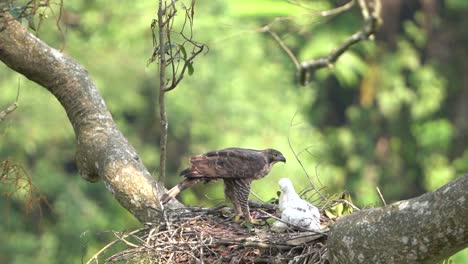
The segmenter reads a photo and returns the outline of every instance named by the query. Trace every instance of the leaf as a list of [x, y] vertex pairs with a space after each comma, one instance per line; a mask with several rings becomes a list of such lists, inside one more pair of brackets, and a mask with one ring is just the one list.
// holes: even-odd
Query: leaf
[[325, 215], [331, 219], [337, 218], [337, 217], [334, 213], [333, 214], [331, 210], [326, 210], [325, 213]]
[[333, 219], [333, 218], [337, 218], [346, 215], [350, 214], [353, 212], [353, 208], [348, 204], [352, 204], [352, 199], [349, 193], [344, 193], [339, 196], [340, 201], [341, 200], [345, 200], [349, 203], [341, 202], [340, 202], [334, 206], [329, 209], [325, 211], [325, 215]]
[[194, 71], [193, 63], [191, 62], [187, 62], [188, 72], [189, 76], [193, 75]]
[[179, 48], [183, 56], [184, 61], [186, 61], [187, 57], [187, 54], [184, 46], [183, 45], [179, 45]]
[[341, 198], [349, 202], [349, 204], [343, 204], [342, 216], [343, 215], [345, 215], [352, 214], [354, 210], [352, 206], [348, 205], [351, 204], [353, 204], [351, 196], [349, 193], [344, 193]]
[[335, 215], [333, 216], [338, 217], [342, 216], [343, 210], [343, 203], [340, 203], [332, 207], [328, 210], [327, 209], [326, 213], [328, 212], [330, 214]]
[[273, 223], [277, 221], [275, 218], [268, 218], [267, 220], [266, 218], [266, 223], [271, 226]]

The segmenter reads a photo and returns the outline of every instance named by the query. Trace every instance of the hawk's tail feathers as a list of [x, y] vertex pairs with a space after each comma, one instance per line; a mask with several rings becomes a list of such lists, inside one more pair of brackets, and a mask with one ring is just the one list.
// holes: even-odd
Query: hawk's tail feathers
[[187, 179], [189, 178], [185, 179], [181, 182], [172, 188], [164, 194], [161, 196], [160, 200], [162, 204], [165, 204], [173, 198], [174, 198], [182, 191], [196, 184], [201, 180], [197, 179]]
[[179, 176], [184, 176], [188, 174], [189, 174], [191, 169], [189, 168], [185, 169], [184, 170], [180, 172]]
[[191, 168], [187, 168], [180, 172], [179, 176], [183, 176], [187, 178], [205, 178], [205, 176], [203, 175], [195, 169]]

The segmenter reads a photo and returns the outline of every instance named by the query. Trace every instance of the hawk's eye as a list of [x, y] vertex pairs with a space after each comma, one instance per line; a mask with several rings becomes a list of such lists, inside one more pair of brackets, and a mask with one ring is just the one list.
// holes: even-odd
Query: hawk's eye
[[278, 155], [277, 153], [273, 153], [272, 155], [275, 159]]

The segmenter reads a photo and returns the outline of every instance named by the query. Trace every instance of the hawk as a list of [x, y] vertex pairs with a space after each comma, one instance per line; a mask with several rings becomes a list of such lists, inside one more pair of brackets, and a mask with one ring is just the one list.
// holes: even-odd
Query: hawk
[[288, 223], [308, 230], [315, 231], [320, 231], [320, 214], [319, 209], [308, 202], [300, 198], [300, 197], [295, 191], [292, 182], [287, 178], [283, 178], [278, 182], [281, 190], [281, 194], [279, 200], [279, 208], [281, 212], [281, 219]]
[[161, 197], [161, 202], [165, 204], [185, 189], [190, 187], [200, 182], [207, 182], [211, 180], [223, 179], [225, 196], [232, 202], [237, 216], [243, 215], [246, 221], [253, 222], [250, 213], [248, 203], [248, 198], [252, 181], [262, 178], [269, 173], [273, 165], [277, 162], [287, 162], [282, 153], [273, 149], [258, 150], [237, 148], [227, 148], [196, 155], [190, 158], [190, 162], [191, 166], [180, 173], [181, 176], [185, 176], [185, 179], [170, 190]]

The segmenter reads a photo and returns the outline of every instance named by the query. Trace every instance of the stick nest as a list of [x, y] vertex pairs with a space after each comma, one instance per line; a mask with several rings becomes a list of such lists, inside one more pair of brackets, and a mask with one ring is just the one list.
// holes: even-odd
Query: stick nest
[[[122, 242], [126, 244], [127, 248], [107, 258], [104, 263], [328, 263], [326, 242], [327, 232], [320, 233], [309, 231], [288, 230], [284, 233], [275, 233], [270, 230], [269, 221], [262, 221], [263, 225], [248, 226], [237, 223], [226, 217], [226, 208], [221, 207], [213, 208], [187, 207], [164, 213], [160, 222], [148, 224], [144, 227], [125, 234], [116, 234], [117, 238], [113, 243]], [[258, 206], [254, 212], [260, 212], [271, 217], [275, 208]], [[97, 256], [111, 246], [110, 244], [105, 247], [88, 262], [97, 261]]]

